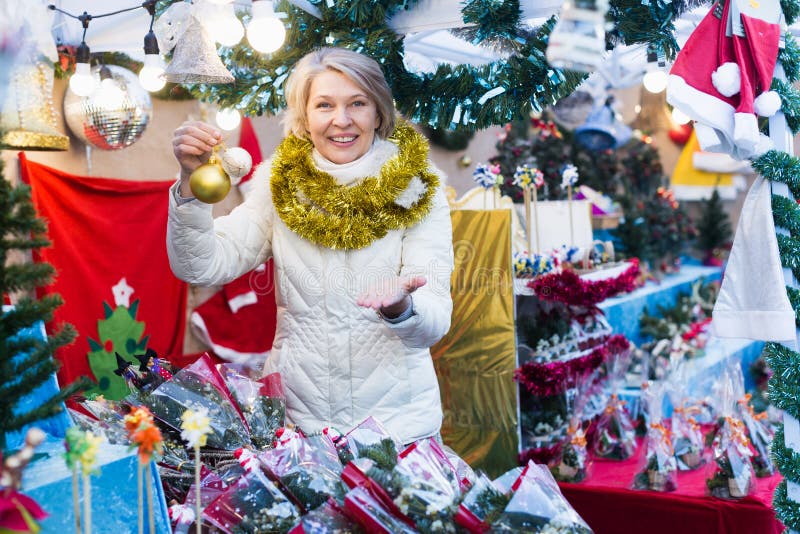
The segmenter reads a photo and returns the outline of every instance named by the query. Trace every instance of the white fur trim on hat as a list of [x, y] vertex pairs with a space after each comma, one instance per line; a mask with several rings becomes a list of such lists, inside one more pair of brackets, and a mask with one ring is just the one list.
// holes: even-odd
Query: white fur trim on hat
[[754, 101], [754, 109], [757, 115], [764, 117], [772, 117], [781, 107], [781, 99], [779, 94], [774, 91], [768, 91], [759, 95]]
[[[667, 102], [679, 109], [696, 121], [702, 122], [711, 128], [719, 130], [723, 136], [732, 137], [733, 131], [733, 123], [734, 107], [718, 97], [698, 89], [688, 84], [682, 77], [672, 74], [668, 77], [667, 94]], [[699, 137], [698, 131], [698, 139], [703, 150], [708, 150]]]
[[760, 133], [758, 127], [757, 117], [752, 113], [736, 113], [734, 117], [734, 142], [740, 151], [740, 156], [745, 157], [750, 157], [753, 153], [760, 140]]
[[739, 65], [733, 62], [726, 62], [718, 67], [712, 74], [712, 83], [719, 93], [727, 97], [731, 97], [739, 92], [741, 87], [741, 75]]

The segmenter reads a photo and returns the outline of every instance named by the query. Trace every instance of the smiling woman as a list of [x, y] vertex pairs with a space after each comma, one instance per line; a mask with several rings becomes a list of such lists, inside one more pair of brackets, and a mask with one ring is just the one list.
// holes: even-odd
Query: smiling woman
[[441, 400], [429, 348], [449, 330], [451, 310], [450, 277], [453, 263], [450, 215], [438, 171], [429, 163], [427, 141], [406, 123], [396, 124], [392, 96], [378, 64], [370, 58], [344, 49], [322, 48], [300, 59], [287, 82], [286, 136], [270, 162], [259, 167], [253, 178], [254, 187], [243, 204], [226, 216], [212, 219], [210, 206], [191, 199], [187, 179], [219, 142], [220, 132], [202, 122], [185, 123], [174, 132], [173, 147], [182, 175], [171, 191], [167, 239], [172, 269], [179, 278], [198, 285], [220, 284], [233, 279], [274, 257], [278, 324], [272, 352], [265, 364], [265, 372], [280, 371], [287, 393], [287, 419], [307, 432], [316, 432], [327, 426], [350, 429], [370, 415], [380, 420], [403, 444], [438, 434], [442, 418]]

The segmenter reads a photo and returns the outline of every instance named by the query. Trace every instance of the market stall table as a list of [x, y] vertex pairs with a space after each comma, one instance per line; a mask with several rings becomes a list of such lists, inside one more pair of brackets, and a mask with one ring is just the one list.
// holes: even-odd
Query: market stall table
[[779, 534], [784, 530], [771, 508], [772, 493], [781, 479], [779, 473], [767, 478], [756, 479], [756, 489], [752, 495], [737, 501], [721, 499], [707, 496], [705, 481], [713, 464], [704, 466], [694, 471], [678, 473], [678, 490], [666, 493], [630, 489], [634, 477], [641, 468], [641, 443], [636, 455], [624, 461], [594, 460], [588, 479], [580, 484], [560, 483], [560, 488], [567, 499], [596, 534], [631, 534], [636, 533], [659, 534]]

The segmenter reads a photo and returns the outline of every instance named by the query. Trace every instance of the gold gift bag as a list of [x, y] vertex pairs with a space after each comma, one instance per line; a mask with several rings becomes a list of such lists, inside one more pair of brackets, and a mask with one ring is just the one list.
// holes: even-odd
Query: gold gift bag
[[452, 279], [453, 315], [450, 331], [431, 349], [441, 390], [444, 411], [443, 440], [473, 467], [482, 469], [494, 477], [517, 465], [519, 437], [518, 426], [517, 387], [513, 379], [516, 362], [511, 254], [511, 210], [456, 210], [451, 212], [455, 261]]

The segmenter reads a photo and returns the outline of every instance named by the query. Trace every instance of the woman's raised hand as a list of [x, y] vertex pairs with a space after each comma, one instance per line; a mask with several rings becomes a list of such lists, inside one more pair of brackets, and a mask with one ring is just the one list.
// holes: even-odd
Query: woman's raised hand
[[428, 282], [425, 276], [401, 276], [371, 287], [368, 291], [357, 299], [357, 305], [364, 307], [368, 307], [380, 312], [385, 316], [391, 318], [401, 315], [411, 304], [410, 295]]
[[173, 132], [173, 153], [180, 165], [182, 182], [186, 182], [193, 171], [208, 160], [212, 150], [221, 140], [221, 132], [208, 124], [198, 121], [186, 121]]

